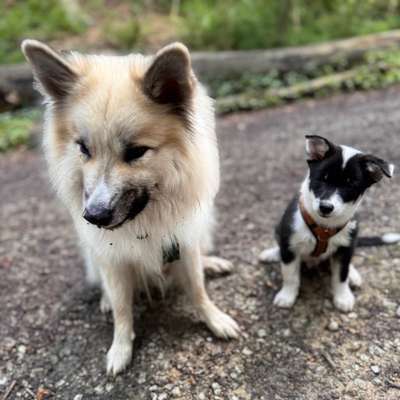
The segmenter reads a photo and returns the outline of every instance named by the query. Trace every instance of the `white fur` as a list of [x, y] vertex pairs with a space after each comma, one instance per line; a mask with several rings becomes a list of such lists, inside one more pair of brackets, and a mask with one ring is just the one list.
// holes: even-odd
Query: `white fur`
[[317, 224], [328, 227], [337, 227], [346, 224], [353, 216], [361, 203], [362, 197], [355, 202], [344, 203], [341, 198], [336, 192], [328, 199], [323, 200], [329, 202], [335, 207], [333, 212], [327, 217], [322, 217], [319, 213], [320, 201], [309, 188], [310, 182], [309, 173], [301, 185], [301, 194], [305, 207]]
[[361, 287], [362, 283], [362, 278], [360, 274], [356, 269], [353, 264], [350, 264], [349, 271], [349, 285], [357, 288]]
[[400, 242], [400, 234], [398, 233], [387, 233], [382, 236], [382, 239], [384, 243], [391, 244], [395, 243]]
[[350, 288], [349, 283], [350, 277], [344, 283], [340, 279], [340, 271], [341, 267], [340, 263], [333, 259], [331, 262], [332, 278], [331, 276], [333, 297], [334, 304], [336, 308], [343, 312], [349, 312], [354, 308], [355, 298]]
[[356, 225], [356, 221], [351, 221], [336, 235], [329, 240], [327, 251], [318, 258], [308, 256], [310, 255], [315, 247], [316, 243], [316, 239], [309, 229], [303, 218], [299, 209], [295, 213], [293, 229], [294, 233], [292, 236], [290, 244], [291, 249], [301, 256], [306, 261], [310, 263], [317, 263], [330, 257], [336, 250], [339, 246], [346, 246], [349, 244], [350, 234]]
[[341, 145], [343, 162], [342, 166], [344, 169], [346, 165], [350, 158], [351, 158], [357, 154], [358, 154], [362, 153], [358, 150], [349, 146]]
[[283, 286], [281, 290], [277, 293], [274, 299], [274, 304], [279, 307], [286, 308], [291, 308], [294, 304], [297, 298], [299, 292], [300, 284], [300, 269], [301, 265], [300, 258], [296, 257], [291, 264], [281, 264], [281, 270], [283, 281]]
[[266, 249], [259, 254], [259, 261], [266, 263], [268, 263], [279, 262], [281, 258], [280, 257], [280, 250], [278, 246], [272, 248]]

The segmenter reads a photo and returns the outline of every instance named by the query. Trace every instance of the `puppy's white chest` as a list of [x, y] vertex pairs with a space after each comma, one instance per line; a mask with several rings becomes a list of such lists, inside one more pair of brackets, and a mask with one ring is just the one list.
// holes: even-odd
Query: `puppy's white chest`
[[348, 246], [350, 241], [350, 231], [355, 228], [356, 221], [352, 221], [346, 225], [346, 227], [328, 240], [327, 250], [317, 257], [311, 256], [317, 245], [317, 240], [306, 224], [301, 216], [300, 212], [297, 212], [295, 216], [294, 231], [290, 244], [293, 251], [294, 251], [299, 255], [302, 260], [309, 264], [315, 265], [328, 258], [337, 251], [338, 248], [342, 246]]

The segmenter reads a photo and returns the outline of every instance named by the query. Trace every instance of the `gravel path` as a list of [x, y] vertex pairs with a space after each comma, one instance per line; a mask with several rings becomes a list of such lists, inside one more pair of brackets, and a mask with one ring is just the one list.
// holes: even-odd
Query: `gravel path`
[[[0, 393], [11, 399], [95, 399], [125, 400], [130, 399], [305, 399], [377, 399], [392, 400], [400, 398], [400, 318], [396, 314], [400, 299], [400, 246], [358, 250], [355, 263], [365, 280], [363, 288], [356, 293], [357, 301], [354, 312], [344, 315], [332, 309], [329, 291], [329, 275], [325, 270], [306, 274], [299, 299], [293, 310], [280, 310], [272, 306], [273, 296], [280, 284], [279, 266], [262, 267], [256, 264], [257, 255], [264, 246], [272, 244], [273, 228], [287, 201], [298, 187], [306, 169], [303, 154], [304, 133], [322, 134], [343, 143], [376, 153], [400, 165], [400, 86], [389, 90], [340, 96], [320, 101], [311, 101], [260, 112], [232, 115], [219, 120], [219, 134], [222, 160], [222, 187], [218, 198], [220, 228], [217, 234], [217, 253], [234, 261], [237, 268], [233, 275], [208, 281], [209, 292], [218, 305], [235, 317], [243, 329], [243, 336], [239, 341], [227, 342], [215, 339], [193, 313], [182, 295], [169, 294], [165, 300], [157, 299], [151, 304], [145, 300], [137, 303], [135, 316], [136, 338], [133, 363], [125, 373], [114, 379], [105, 376], [105, 355], [112, 338], [112, 319], [99, 313], [99, 292], [88, 288], [83, 281], [82, 265], [71, 224], [65, 210], [56, 202], [48, 185], [43, 161], [37, 152], [14, 152], [0, 157], [0, 216], [2, 223], [0, 232]], [[380, 183], [370, 192], [361, 210], [364, 234], [400, 230], [400, 179]], [[41, 397], [39, 388], [44, 388], [50, 393]]]

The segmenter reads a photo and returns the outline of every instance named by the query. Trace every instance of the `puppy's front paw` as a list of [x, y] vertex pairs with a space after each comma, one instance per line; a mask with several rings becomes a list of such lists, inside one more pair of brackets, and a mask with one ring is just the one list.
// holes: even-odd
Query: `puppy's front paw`
[[133, 348], [132, 342], [122, 344], [120, 343], [113, 343], [110, 349], [107, 354], [107, 374], [115, 376], [124, 370], [131, 361], [132, 357], [132, 346]]
[[237, 323], [230, 316], [218, 309], [215, 305], [211, 303], [203, 313], [205, 322], [211, 331], [218, 337], [225, 339], [237, 339], [240, 333], [240, 329]]
[[209, 256], [203, 256], [202, 259], [203, 267], [206, 274], [213, 275], [223, 274], [230, 273], [233, 269], [234, 268], [232, 263], [228, 260], [219, 257]]
[[335, 293], [334, 298], [334, 304], [337, 309], [343, 312], [349, 312], [353, 309], [355, 301], [355, 298], [350, 288], [348, 286], [346, 289], [342, 290], [339, 292]]
[[283, 308], [291, 308], [294, 304], [296, 300], [298, 294], [297, 290], [291, 288], [283, 287], [276, 295], [273, 302], [276, 306]]

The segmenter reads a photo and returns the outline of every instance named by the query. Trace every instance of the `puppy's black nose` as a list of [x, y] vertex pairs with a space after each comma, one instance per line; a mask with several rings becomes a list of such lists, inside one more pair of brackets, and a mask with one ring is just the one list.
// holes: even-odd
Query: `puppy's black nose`
[[107, 226], [111, 223], [113, 215], [113, 210], [111, 209], [106, 208], [102, 207], [88, 207], [90, 208], [85, 208], [83, 216], [84, 220], [85, 219], [92, 224], [99, 226]]
[[322, 215], [327, 215], [331, 214], [334, 209], [334, 206], [330, 203], [321, 202], [320, 207], [319, 205], [319, 209]]

